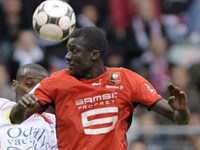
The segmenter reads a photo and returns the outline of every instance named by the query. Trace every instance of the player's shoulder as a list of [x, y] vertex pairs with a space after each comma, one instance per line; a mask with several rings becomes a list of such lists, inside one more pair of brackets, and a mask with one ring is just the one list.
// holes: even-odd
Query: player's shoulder
[[66, 79], [66, 77], [70, 76], [70, 73], [68, 69], [65, 69], [57, 71], [53, 73], [52, 73], [50, 77], [45, 78], [42, 82], [45, 83], [43, 82], [56, 81], [57, 83], [58, 80], [56, 79]]
[[57, 71], [51, 74], [50, 78], [56, 78], [64, 76], [69, 76], [70, 74], [69, 69], [63, 69], [58, 71]]
[[132, 71], [128, 69], [123, 67], [107, 67], [107, 70], [110, 71], [119, 71], [121, 72]]
[[16, 104], [16, 102], [14, 102], [5, 98], [0, 98], [0, 106], [5, 104], [8, 103], [12, 104]]
[[0, 103], [4, 103], [9, 101], [11, 101], [5, 98], [0, 98]]
[[121, 67], [109, 67], [106, 69], [110, 72], [120, 72], [125, 74], [138, 75], [137, 73], [129, 69]]
[[12, 106], [16, 104], [17, 103], [10, 100], [4, 98], [0, 98], [0, 109], [1, 109], [5, 106]]
[[145, 78], [143, 77], [139, 74], [129, 69], [121, 67], [109, 67], [107, 70], [109, 71], [110, 75], [115, 74], [115, 73], [120, 75], [123, 79], [125, 79], [138, 82], [139, 81], [141, 81]]

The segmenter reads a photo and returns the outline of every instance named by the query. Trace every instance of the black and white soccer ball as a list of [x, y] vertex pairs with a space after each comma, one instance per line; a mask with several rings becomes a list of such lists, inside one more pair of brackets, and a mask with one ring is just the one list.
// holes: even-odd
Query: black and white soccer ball
[[56, 42], [60, 42], [63, 41], [69, 37], [73, 31], [75, 27], [76, 21], [76, 17], [72, 7], [67, 3], [63, 1], [59, 0], [47, 0], [43, 2], [36, 8], [36, 9], [33, 15], [32, 22], [34, 31], [36, 32], [38, 36], [48, 41]]

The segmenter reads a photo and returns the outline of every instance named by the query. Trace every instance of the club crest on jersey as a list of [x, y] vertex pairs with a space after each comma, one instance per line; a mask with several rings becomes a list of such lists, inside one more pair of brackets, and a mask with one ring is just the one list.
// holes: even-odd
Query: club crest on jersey
[[121, 76], [119, 72], [111, 72], [110, 75], [110, 83], [114, 85], [119, 85], [121, 82]]

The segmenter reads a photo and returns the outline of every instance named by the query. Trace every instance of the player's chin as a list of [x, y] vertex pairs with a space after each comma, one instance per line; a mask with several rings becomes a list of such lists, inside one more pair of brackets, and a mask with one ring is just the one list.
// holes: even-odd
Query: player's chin
[[72, 69], [69, 68], [70, 74], [73, 75], [74, 74]]
[[75, 66], [68, 64], [68, 67], [71, 73], [72, 72], [75, 70]]
[[74, 76], [76, 75], [75, 69], [70, 67], [69, 70], [71, 75]]
[[73, 68], [71, 71], [70, 69], [70, 75], [75, 76], [73, 77], [79, 78], [79, 72], [74, 70]]

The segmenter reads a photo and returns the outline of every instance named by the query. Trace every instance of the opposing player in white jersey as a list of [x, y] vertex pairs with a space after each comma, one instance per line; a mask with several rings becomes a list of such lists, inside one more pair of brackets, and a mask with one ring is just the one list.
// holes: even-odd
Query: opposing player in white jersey
[[[38, 113], [34, 114], [28, 119], [19, 125], [14, 125], [10, 123], [9, 117], [8, 117], [11, 109], [16, 103], [12, 101], [2, 98], [0, 98], [0, 150], [57, 150], [57, 143], [55, 127], [55, 115], [45, 112], [41, 114]], [[13, 91], [16, 92], [16, 102], [25, 94], [29, 93], [35, 85], [45, 78], [49, 76], [48, 72], [41, 66], [37, 64], [28, 64], [23, 66], [19, 69], [17, 73], [16, 80], [13, 80]]]

